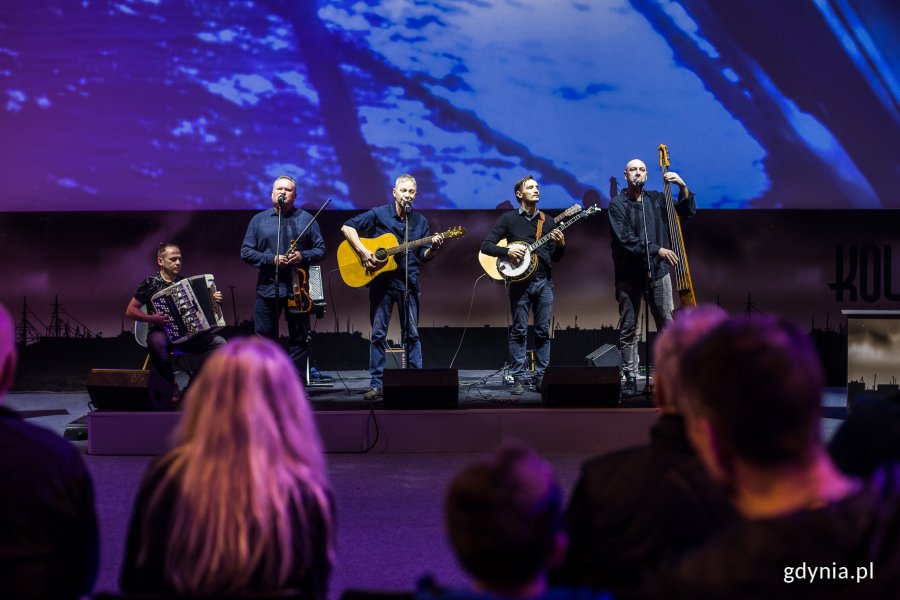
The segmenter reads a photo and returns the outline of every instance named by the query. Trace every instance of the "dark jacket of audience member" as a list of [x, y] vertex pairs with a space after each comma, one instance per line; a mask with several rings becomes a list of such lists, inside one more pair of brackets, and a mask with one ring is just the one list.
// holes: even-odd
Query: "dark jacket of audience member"
[[569, 585], [587, 585], [597, 589], [612, 591], [618, 597], [629, 596], [639, 589], [646, 573], [694, 548], [728, 523], [736, 519], [736, 514], [726, 497], [710, 478], [688, 442], [682, 416], [666, 414], [652, 427], [652, 445], [622, 451], [594, 458], [584, 465], [567, 509], [566, 522], [570, 545], [563, 568], [553, 579]]
[[890, 398], [874, 398], [858, 402], [835, 433], [829, 445], [829, 451], [835, 463], [843, 472], [863, 477], [870, 477], [879, 466], [900, 462], [900, 394]]
[[[91, 592], [97, 576], [99, 549], [93, 487], [89, 474], [79, 452], [73, 445], [47, 429], [27, 423], [13, 411], [0, 406], [0, 533], [0, 595], [4, 598], [76, 598]], [[17, 359], [14, 343], [14, 325], [8, 312], [0, 304], [0, 400], [13, 382]]]
[[786, 599], [895, 599], [900, 590], [900, 466], [879, 471], [860, 491], [844, 499], [812, 510], [804, 510], [782, 517], [750, 521], [726, 530], [681, 563], [676, 571], [661, 575], [655, 583], [654, 597], [670, 599], [718, 598], [731, 600]]
[[98, 569], [98, 535], [92, 482], [78, 450], [70, 443], [47, 429], [29, 424], [7, 408], [0, 407], [0, 527], [0, 596], [12, 598], [76, 598], [92, 591]]
[[652, 429], [650, 445], [595, 457], [584, 464], [566, 513], [569, 547], [563, 567], [552, 579], [570, 585], [585, 585], [614, 592], [617, 597], [629, 597], [639, 590], [646, 574], [654, 571], [662, 564], [678, 557], [707, 539], [711, 534], [738, 517], [724, 492], [711, 478], [689, 442], [681, 409], [682, 356], [687, 349], [714, 326], [727, 318], [725, 311], [713, 306], [699, 306], [681, 313], [657, 338], [654, 348], [656, 365], [654, 402], [663, 414]]
[[310, 600], [325, 600], [334, 552], [333, 501], [325, 473], [324, 457], [307, 396], [287, 355], [273, 342], [259, 338], [241, 338], [214, 352], [187, 392], [185, 413], [176, 432], [177, 447], [151, 464], [140, 489], [130, 525], [121, 579], [122, 589], [129, 592], [177, 593], [184, 595], [207, 595], [294, 590]]

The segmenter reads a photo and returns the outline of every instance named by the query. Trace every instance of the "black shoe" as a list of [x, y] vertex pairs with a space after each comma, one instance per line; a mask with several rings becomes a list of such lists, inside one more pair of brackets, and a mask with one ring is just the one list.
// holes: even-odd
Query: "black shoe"
[[625, 382], [621, 389], [620, 397], [625, 398], [629, 398], [637, 395], [636, 381], [634, 377], [628, 377]]
[[363, 397], [365, 401], [373, 401], [382, 397], [382, 389], [373, 387], [366, 392]]
[[525, 391], [525, 387], [524, 382], [520, 380], [516, 380], [513, 385], [512, 389], [509, 394], [516, 395], [523, 395]]
[[542, 381], [542, 377], [536, 377], [534, 378], [533, 379], [533, 387], [534, 391], [541, 392]]

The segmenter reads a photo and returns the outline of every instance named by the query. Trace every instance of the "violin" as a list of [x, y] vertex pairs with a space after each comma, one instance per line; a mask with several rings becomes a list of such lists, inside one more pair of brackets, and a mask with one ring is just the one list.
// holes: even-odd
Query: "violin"
[[[303, 314], [311, 312], [313, 306], [313, 302], [309, 294], [308, 274], [306, 270], [299, 267], [294, 267], [291, 272], [292, 284], [292, 292], [287, 301], [287, 307], [290, 312]], [[318, 216], [332, 201], [329, 197], [312, 218], [300, 234], [294, 239], [292, 239], [286, 254], [290, 254], [297, 251], [297, 245], [309, 227], [316, 220]]]
[[307, 271], [299, 267], [292, 269], [292, 292], [287, 299], [287, 309], [292, 312], [301, 314], [310, 312], [313, 307], [313, 302], [308, 291], [308, 278]]
[[[308, 280], [306, 270], [299, 267], [291, 268], [291, 293], [287, 299], [287, 309], [293, 313], [309, 313], [312, 307], [312, 301], [308, 291]], [[292, 240], [286, 253], [287, 256], [297, 250], [298, 238]]]

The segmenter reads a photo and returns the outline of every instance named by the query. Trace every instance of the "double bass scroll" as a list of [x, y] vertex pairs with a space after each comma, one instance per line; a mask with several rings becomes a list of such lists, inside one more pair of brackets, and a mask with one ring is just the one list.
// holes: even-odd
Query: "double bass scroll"
[[[683, 239], [680, 218], [675, 211], [670, 183], [664, 178], [664, 193], [668, 215], [668, 228], [672, 246], [671, 250], [677, 255], [678, 262], [670, 268], [674, 277], [673, 286], [677, 291], [682, 307], [689, 306], [696, 306], [696, 300]], [[659, 162], [663, 175], [667, 173], [670, 166], [668, 150], [666, 144], [659, 144]]]

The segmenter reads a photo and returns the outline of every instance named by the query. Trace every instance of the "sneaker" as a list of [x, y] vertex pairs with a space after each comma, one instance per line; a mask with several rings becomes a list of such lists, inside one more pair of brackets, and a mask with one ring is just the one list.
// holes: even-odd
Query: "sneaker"
[[533, 381], [533, 387], [535, 391], [539, 392], [541, 391], [542, 381], [542, 377], [534, 377], [532, 381]]
[[382, 397], [382, 392], [381, 388], [373, 387], [367, 391], [363, 396], [364, 400], [369, 401], [373, 401], [377, 399]]
[[310, 382], [327, 383], [333, 383], [333, 378], [326, 374], [321, 372], [317, 369], [311, 366], [309, 373], [309, 378]]
[[523, 380], [515, 380], [511, 391], [509, 392], [513, 395], [523, 395], [525, 391], [525, 386]]
[[636, 379], [632, 377], [628, 377], [625, 382], [621, 389], [620, 396], [623, 397], [632, 397], [637, 395]]

